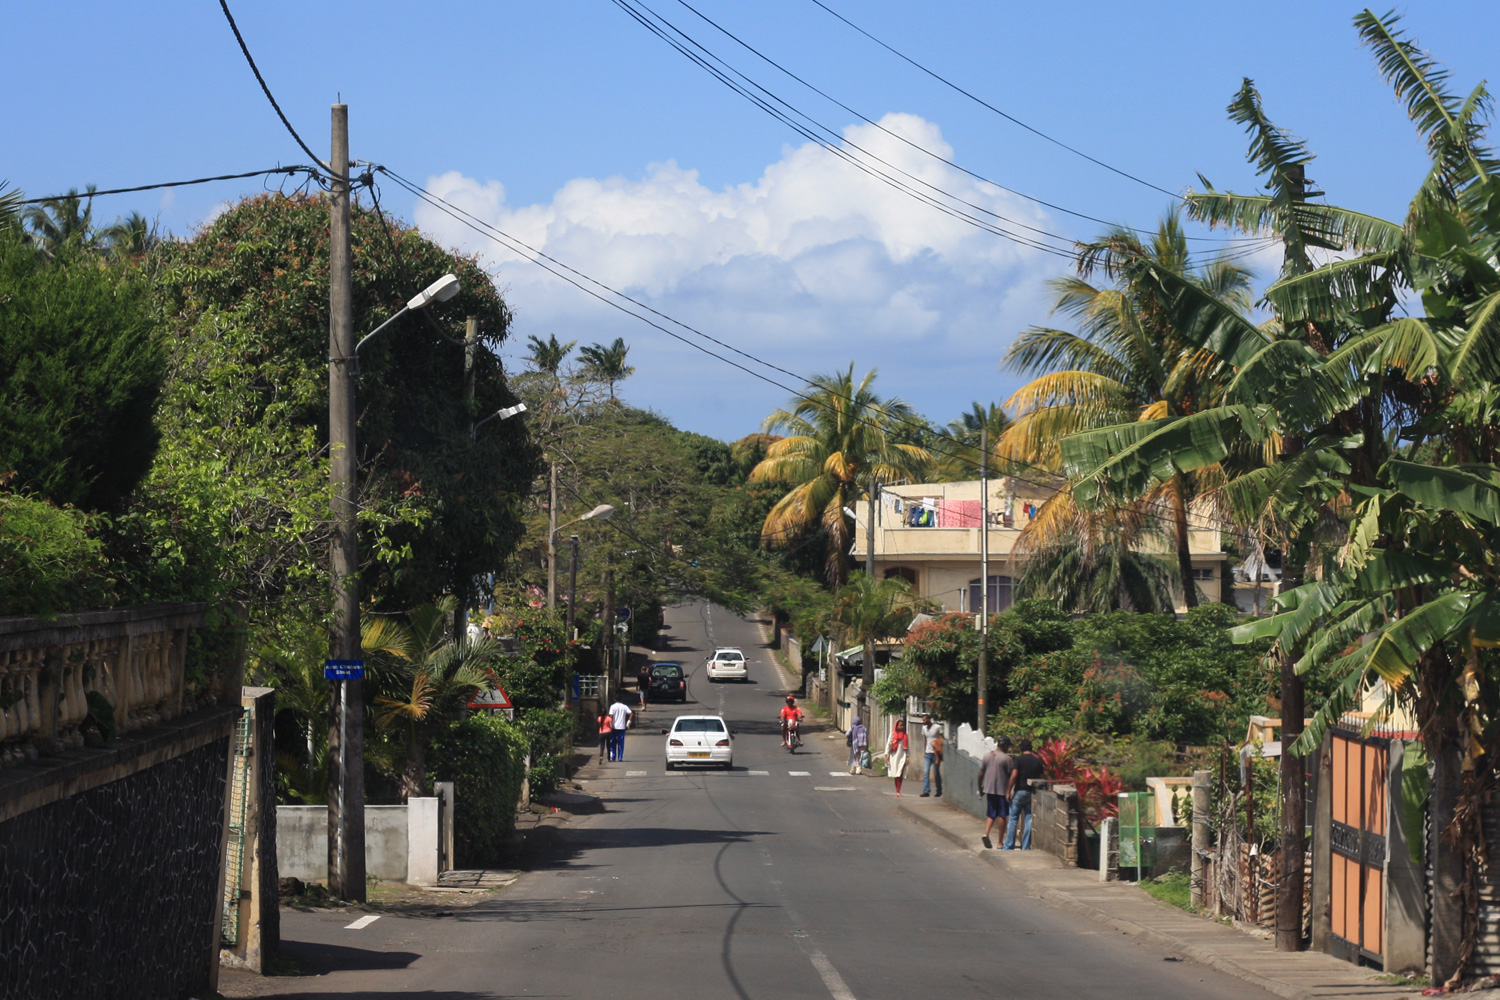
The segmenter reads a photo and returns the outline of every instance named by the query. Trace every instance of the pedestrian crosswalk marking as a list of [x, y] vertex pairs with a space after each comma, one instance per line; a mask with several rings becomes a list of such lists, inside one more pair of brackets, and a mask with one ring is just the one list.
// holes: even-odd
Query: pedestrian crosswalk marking
[[857, 790], [856, 786], [848, 785], [843, 785], [839, 786], [814, 786], [814, 790], [822, 792], [847, 791]]
[[851, 776], [849, 772], [845, 771], [830, 771], [829, 774], [832, 777], [839, 778]]
[[748, 772], [752, 776], [768, 776], [770, 771], [761, 770], [752, 770]]
[[628, 770], [626, 773], [626, 777], [647, 777], [648, 772], [641, 770]]
[[806, 777], [810, 776], [810, 772], [806, 771], [788, 771], [789, 775], [795, 777]]
[[359, 930], [366, 927], [379, 919], [379, 915], [367, 915], [356, 920], [346, 926], [345, 929]]

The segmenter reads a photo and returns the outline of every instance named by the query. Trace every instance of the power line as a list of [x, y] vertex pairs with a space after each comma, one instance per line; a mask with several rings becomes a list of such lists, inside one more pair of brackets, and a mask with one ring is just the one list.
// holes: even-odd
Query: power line
[[1088, 154], [1034, 127], [1002, 110], [906, 55], [829, 7], [820, 0], [810, 0], [816, 5], [857, 32], [912, 66], [948, 87], [1016, 125], [1061, 148], [1127, 179], [1178, 200], [1185, 200], [1182, 195], [1162, 187]]
[[[325, 163], [307, 145], [293, 127], [276, 100], [259, 70], [238, 27], [235, 22], [226, 0], [220, 0], [220, 6], [247, 62], [265, 95], [286, 129], [308, 157], [312, 159], [313, 163], [322, 165]], [[336, 165], [334, 169], [340, 169], [343, 165]]]
[[90, 198], [108, 195], [130, 193], [240, 179], [277, 174], [293, 174], [301, 172], [317, 175], [319, 171], [314, 168], [301, 165], [297, 165], [186, 180], [166, 182], [114, 189], [89, 191], [82, 194], [75, 192], [69, 194], [23, 200], [18, 204], [26, 205], [57, 201], [70, 197], [83, 197]]
[[[385, 166], [376, 165], [374, 169], [385, 174], [410, 193], [482, 236], [486, 236], [517, 255], [551, 273], [608, 306], [636, 319], [694, 349], [815, 406], [827, 408], [827, 404], [813, 396], [705, 347], [623, 304], [627, 303], [761, 366], [807, 384], [812, 382], [807, 377], [730, 345], [643, 303], [565, 264], [439, 197], [431, 194]], [[954, 444], [962, 450], [928, 448], [935, 455], [964, 460], [976, 448], [972, 445], [915, 417], [896, 415], [898, 422]], [[1031, 462], [1008, 458], [1008, 463], [1050, 478], [1058, 476], [1055, 471]], [[1239, 531], [1241, 526], [1215, 518], [1201, 518], [1204, 522], [1228, 530]], [[1053, 488], [1052, 484], [1025, 477], [1010, 471], [1011, 478], [1041, 488]], [[1144, 513], [1145, 517], [1175, 526], [1175, 517]], [[1169, 505], [1155, 500], [1147, 505], [1169, 511]], [[864, 417], [856, 417], [857, 422], [874, 427], [876, 422]]]

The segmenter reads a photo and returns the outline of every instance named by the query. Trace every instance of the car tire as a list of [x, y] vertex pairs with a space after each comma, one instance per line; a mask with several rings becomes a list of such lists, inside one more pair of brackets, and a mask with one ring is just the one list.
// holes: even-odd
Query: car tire
[[666, 759], [664, 769], [669, 772], [674, 769], [674, 763]]

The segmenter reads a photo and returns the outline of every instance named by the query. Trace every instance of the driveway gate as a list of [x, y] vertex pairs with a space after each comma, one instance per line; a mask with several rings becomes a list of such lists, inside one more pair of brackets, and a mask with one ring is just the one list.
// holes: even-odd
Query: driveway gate
[[1378, 737], [1363, 738], [1351, 731], [1336, 729], [1331, 732], [1331, 868], [1330, 953], [1349, 961], [1383, 963], [1385, 906], [1384, 872], [1387, 850], [1387, 792], [1390, 740]]

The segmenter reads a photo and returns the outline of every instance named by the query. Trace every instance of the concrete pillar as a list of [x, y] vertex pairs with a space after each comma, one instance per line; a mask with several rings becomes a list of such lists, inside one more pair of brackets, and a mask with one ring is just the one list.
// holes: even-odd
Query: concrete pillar
[[440, 801], [439, 862], [439, 873], [454, 869], [454, 836], [455, 824], [454, 801], [454, 782], [435, 782], [434, 787], [434, 794]]
[[1211, 798], [1211, 772], [1206, 769], [1193, 772], [1192, 797], [1192, 810], [1190, 884], [1190, 899], [1193, 906], [1202, 909], [1207, 895], [1205, 882], [1206, 870], [1206, 853], [1209, 847]]
[[243, 861], [239, 888], [237, 941], [220, 952], [220, 963], [232, 967], [244, 967], [263, 974], [268, 959], [279, 950], [279, 870], [277, 854], [276, 795], [273, 737], [274, 733], [275, 689], [260, 687], [242, 687], [241, 705], [250, 718], [250, 754], [246, 764], [247, 795], [245, 800]]
[[1100, 827], [1099, 860], [1099, 881], [1117, 881], [1119, 877], [1119, 842], [1118, 819], [1114, 817], [1109, 817], [1102, 820]]
[[439, 870], [438, 858], [440, 846], [439, 823], [440, 800], [436, 797], [411, 797], [407, 803], [407, 839], [408, 845], [407, 878], [408, 883], [421, 886], [437, 885]]
[[[1405, 826], [1402, 790], [1406, 743], [1395, 741], [1390, 744], [1386, 826], [1388, 833], [1385, 884], [1384, 972], [1421, 972], [1426, 964], [1426, 922], [1425, 871], [1423, 866], [1412, 861], [1409, 846], [1411, 837], [1421, 838], [1423, 830], [1408, 831]], [[1420, 766], [1425, 768], [1425, 759], [1417, 757]]]

